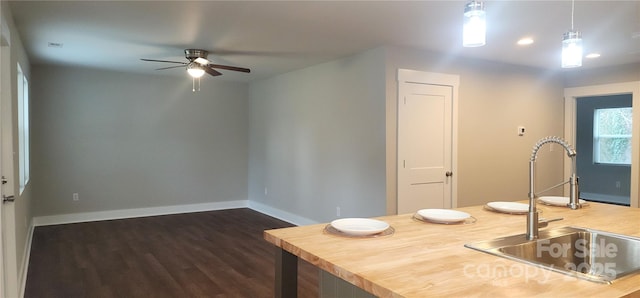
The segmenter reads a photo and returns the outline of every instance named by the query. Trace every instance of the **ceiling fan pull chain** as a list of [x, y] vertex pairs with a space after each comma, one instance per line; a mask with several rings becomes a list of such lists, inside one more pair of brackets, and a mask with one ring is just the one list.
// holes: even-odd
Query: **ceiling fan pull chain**
[[195, 87], [196, 83], [196, 79], [197, 79], [198, 87], [197, 91], [200, 91], [200, 78], [198, 78], [192, 77], [192, 92], [196, 92], [196, 88]]

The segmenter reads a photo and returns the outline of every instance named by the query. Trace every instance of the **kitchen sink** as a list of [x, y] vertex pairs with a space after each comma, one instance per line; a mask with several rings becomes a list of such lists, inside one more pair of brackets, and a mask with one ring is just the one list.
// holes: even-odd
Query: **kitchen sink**
[[633, 237], [596, 230], [577, 227], [561, 227], [539, 231], [539, 238], [535, 240], [527, 240], [524, 234], [515, 235], [491, 240], [466, 244], [465, 247], [561, 273], [590, 281], [608, 283], [616, 279], [640, 270], [640, 238]]

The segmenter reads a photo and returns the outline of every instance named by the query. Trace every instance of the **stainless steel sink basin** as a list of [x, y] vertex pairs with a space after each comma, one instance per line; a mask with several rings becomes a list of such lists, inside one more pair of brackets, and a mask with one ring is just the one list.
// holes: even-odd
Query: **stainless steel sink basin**
[[518, 261], [575, 277], [597, 282], [609, 283], [616, 279], [640, 270], [640, 238], [633, 237], [590, 229], [575, 227], [562, 227], [553, 229], [541, 230], [537, 240], [527, 240], [524, 234], [467, 244], [466, 247], [509, 259]]

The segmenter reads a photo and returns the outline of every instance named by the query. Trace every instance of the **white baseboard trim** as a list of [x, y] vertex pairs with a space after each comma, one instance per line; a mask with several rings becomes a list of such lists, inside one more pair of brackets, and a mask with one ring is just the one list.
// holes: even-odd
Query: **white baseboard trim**
[[220, 210], [224, 209], [245, 208], [249, 207], [249, 201], [245, 200], [238, 200], [234, 201], [229, 201], [195, 204], [140, 208], [105, 211], [66, 214], [45, 216], [33, 217], [33, 226], [41, 226], [72, 223], [97, 221], [130, 218], [162, 215]]
[[19, 276], [20, 278], [19, 282], [20, 284], [19, 293], [19, 297], [24, 297], [25, 292], [26, 288], [26, 282], [28, 273], [28, 269], [30, 257], [33, 235], [35, 227], [32, 220], [29, 227], [27, 238], [27, 242], [25, 248], [25, 252], [23, 256], [22, 264], [22, 268], [21, 272]]
[[249, 203], [248, 207], [254, 210], [259, 212], [279, 219], [293, 224], [299, 226], [315, 224], [318, 224], [319, 222], [285, 211], [254, 201], [248, 201]]

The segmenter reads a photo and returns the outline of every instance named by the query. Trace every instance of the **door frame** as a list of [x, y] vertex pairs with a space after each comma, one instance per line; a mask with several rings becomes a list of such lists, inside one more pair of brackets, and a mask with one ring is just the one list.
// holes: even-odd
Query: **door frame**
[[[634, 120], [632, 131], [632, 152], [630, 198], [630, 206], [636, 208], [640, 207], [640, 180], [640, 121], [636, 121], [640, 118], [640, 81], [631, 82], [588, 86], [567, 88], [564, 89], [565, 113], [565, 126], [564, 131], [565, 139], [572, 144], [576, 144], [576, 118], [577, 120], [576, 101], [582, 97], [601, 96], [625, 94], [632, 94], [632, 116]], [[567, 177], [571, 175], [571, 161], [565, 158], [564, 165], [564, 176]]]
[[[397, 114], [401, 99], [400, 92], [400, 83], [415, 83], [433, 85], [447, 86], [452, 88], [452, 107], [451, 128], [452, 132], [451, 141], [451, 171], [454, 175], [450, 177], [451, 187], [451, 207], [455, 209], [458, 205], [458, 193], [457, 189], [458, 181], [457, 163], [458, 149], [458, 96], [459, 82], [460, 80], [459, 75], [445, 74], [406, 69], [398, 69], [397, 73], [396, 110]], [[398, 132], [396, 131], [396, 180], [397, 182], [400, 163], [398, 162]], [[397, 212], [398, 192], [398, 187], [396, 182], [396, 193], [395, 208]], [[399, 128], [399, 115], [396, 114], [396, 130]]]

